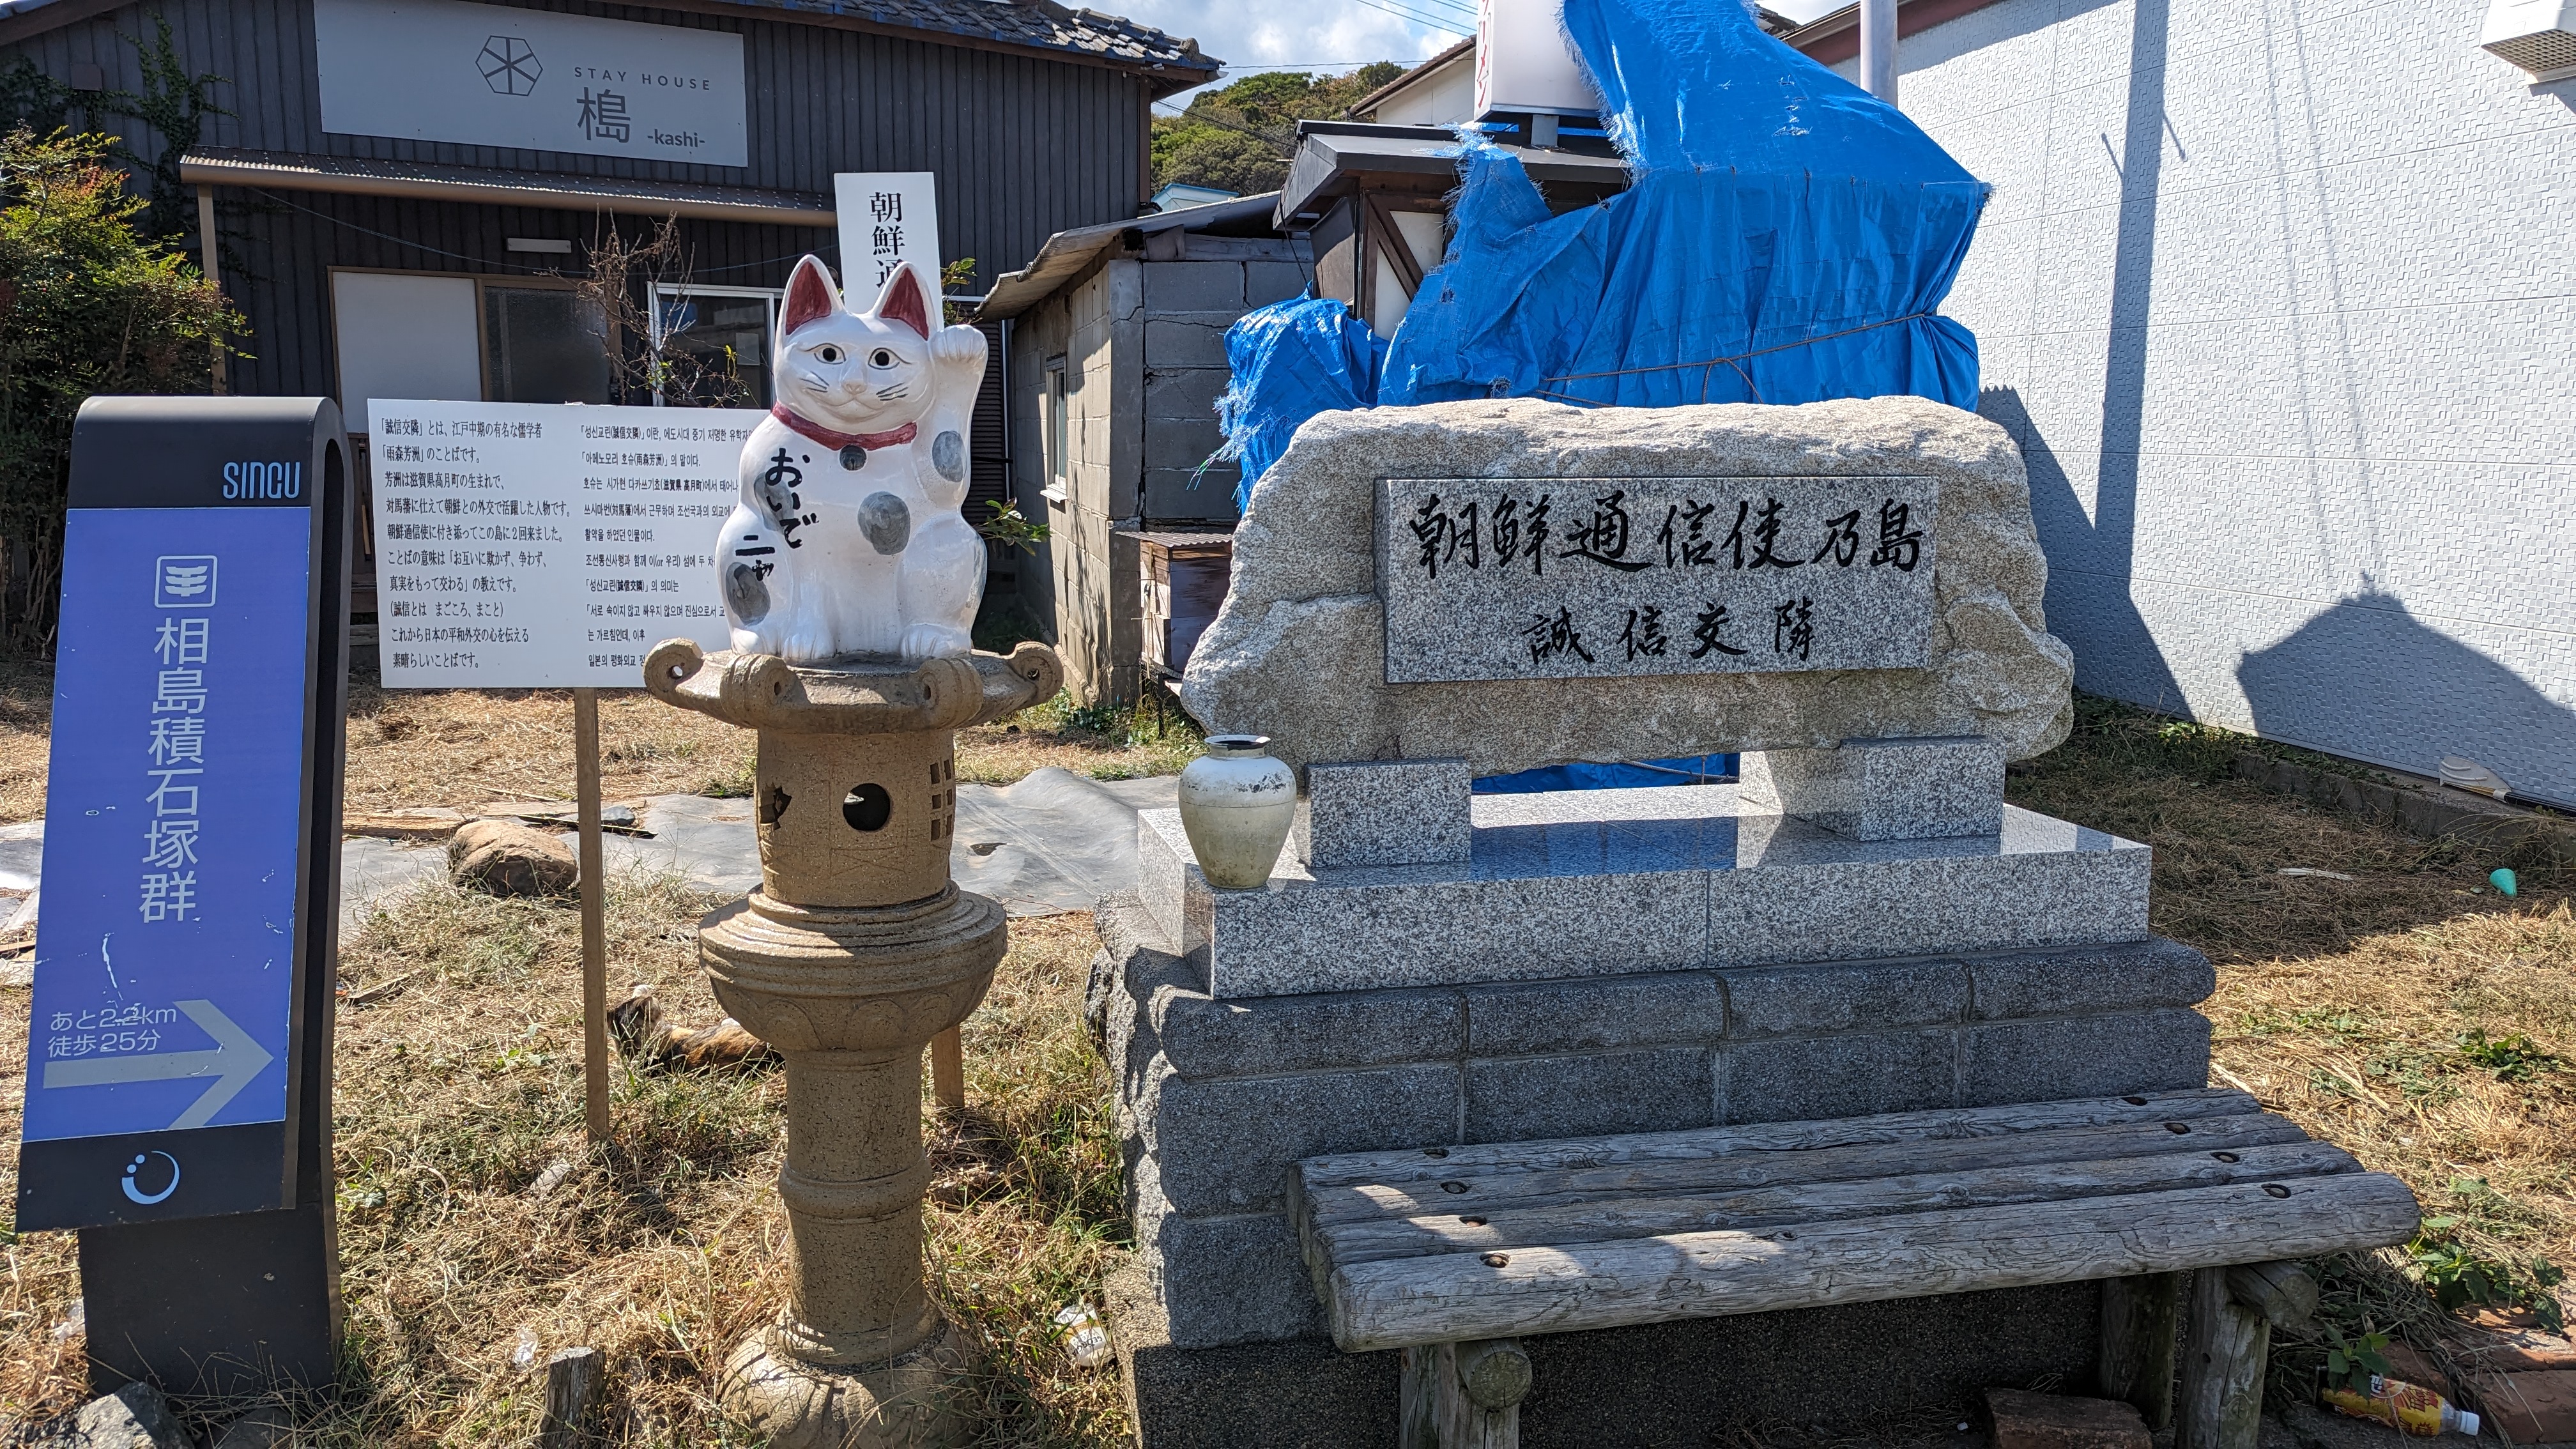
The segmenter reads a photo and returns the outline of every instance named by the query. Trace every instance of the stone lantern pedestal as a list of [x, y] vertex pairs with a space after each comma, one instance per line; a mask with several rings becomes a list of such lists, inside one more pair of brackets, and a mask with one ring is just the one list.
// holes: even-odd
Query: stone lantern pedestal
[[647, 657], [646, 686], [664, 701], [759, 731], [756, 799], [762, 888], [701, 925], [701, 954], [719, 1003], [786, 1058], [788, 1152], [780, 1180], [794, 1250], [790, 1303], [730, 1356], [722, 1392], [726, 1407], [783, 1449], [841, 1449], [948, 1444], [955, 1434], [944, 1391], [963, 1361], [951, 1329], [923, 1289], [921, 1202], [930, 1174], [919, 1136], [920, 1053], [934, 1035], [958, 1024], [979, 1004], [1006, 946], [1005, 912], [993, 901], [958, 891], [949, 877], [955, 815], [954, 732], [1052, 697], [1061, 684], [1061, 664], [1044, 645], [1023, 644], [1008, 658], [985, 654], [908, 664], [861, 659], [810, 668], [673, 639]]

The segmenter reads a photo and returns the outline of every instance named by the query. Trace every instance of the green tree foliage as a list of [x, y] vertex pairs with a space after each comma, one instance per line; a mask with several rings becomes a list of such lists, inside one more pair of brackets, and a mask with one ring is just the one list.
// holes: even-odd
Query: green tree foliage
[[40, 137], [68, 128], [107, 133], [119, 121], [140, 122], [146, 142], [140, 150], [115, 135], [102, 135], [112, 159], [144, 180], [150, 204], [137, 223], [145, 235], [157, 238], [193, 237], [197, 226], [191, 190], [179, 179], [179, 159], [198, 144], [207, 117], [232, 114], [211, 101], [212, 88], [228, 82], [213, 73], [189, 73], [178, 54], [170, 23], [155, 13], [153, 41], [119, 33], [136, 54], [143, 81], [141, 90], [112, 89], [90, 93], [75, 92], [21, 55], [0, 74], [0, 132], [24, 126]]
[[94, 394], [203, 393], [209, 386], [213, 353], [242, 332], [242, 318], [175, 246], [144, 235], [139, 224], [151, 202], [128, 191], [129, 175], [115, 163], [111, 137], [60, 133], [44, 138], [22, 125], [0, 140], [0, 536], [8, 541], [6, 589], [0, 591], [0, 616], [19, 644], [49, 647], [57, 602], [71, 426], [80, 404]]
[[1266, 72], [1246, 76], [1224, 87], [1198, 93], [1181, 115], [1157, 115], [1153, 121], [1152, 150], [1156, 188], [1179, 182], [1250, 194], [1276, 189], [1284, 181], [1298, 120], [1338, 118], [1351, 105], [1405, 72], [1406, 66], [1381, 60], [1339, 77], [1303, 72]]

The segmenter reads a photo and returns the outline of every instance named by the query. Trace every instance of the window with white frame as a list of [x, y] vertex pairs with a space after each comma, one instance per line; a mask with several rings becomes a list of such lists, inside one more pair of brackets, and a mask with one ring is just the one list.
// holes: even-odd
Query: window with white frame
[[653, 397], [657, 406], [771, 406], [775, 399], [769, 367], [781, 290], [691, 283], [664, 284], [655, 286], [653, 347], [665, 366]]

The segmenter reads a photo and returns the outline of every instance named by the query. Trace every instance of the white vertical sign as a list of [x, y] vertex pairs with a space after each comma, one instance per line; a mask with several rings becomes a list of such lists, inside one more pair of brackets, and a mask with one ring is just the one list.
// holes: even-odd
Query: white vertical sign
[[851, 308], [865, 310], [897, 266], [909, 262], [921, 270], [926, 286], [940, 287], [941, 263], [934, 174], [929, 172], [838, 173], [834, 176], [840, 247], [839, 279]]
[[739, 498], [739, 458], [744, 439], [766, 414], [755, 410], [371, 400], [371, 471], [383, 684], [392, 688], [641, 687], [643, 655], [664, 639], [687, 636], [711, 650], [731, 647], [716, 584], [714, 554], [725, 519]]

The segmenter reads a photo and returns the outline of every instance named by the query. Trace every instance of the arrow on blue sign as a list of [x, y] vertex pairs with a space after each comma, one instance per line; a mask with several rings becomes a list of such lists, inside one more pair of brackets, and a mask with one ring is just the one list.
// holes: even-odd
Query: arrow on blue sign
[[209, 1050], [102, 1057], [85, 1060], [46, 1062], [42, 1085], [48, 1089], [166, 1080], [214, 1075], [218, 1079], [170, 1125], [170, 1131], [202, 1128], [275, 1058], [210, 1001], [199, 999], [172, 1003], [218, 1042]]

